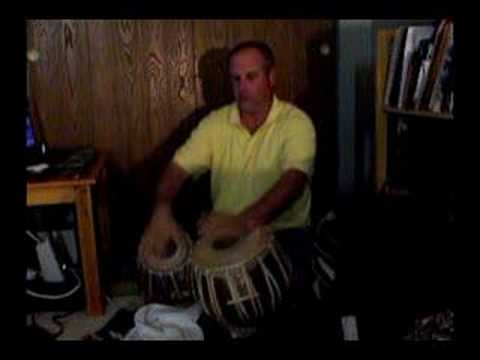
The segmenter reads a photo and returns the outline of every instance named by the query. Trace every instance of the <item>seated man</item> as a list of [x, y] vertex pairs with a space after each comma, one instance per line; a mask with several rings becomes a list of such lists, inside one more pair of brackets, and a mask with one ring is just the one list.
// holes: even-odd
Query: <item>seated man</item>
[[211, 170], [211, 189], [213, 210], [198, 221], [198, 233], [202, 236], [219, 231], [240, 237], [263, 225], [269, 225], [292, 261], [294, 269], [294, 285], [298, 288], [310, 287], [308, 272], [311, 268], [311, 255], [312, 241], [307, 231], [310, 221], [311, 193], [310, 186], [316, 149], [316, 139], [315, 130], [309, 116], [293, 105], [274, 96], [275, 74], [274, 56], [270, 48], [264, 43], [251, 41], [239, 44], [230, 53], [228, 62], [235, 102], [210, 113], [199, 124], [185, 144], [176, 152], [161, 179], [155, 209], [141, 241], [138, 252], [139, 262], [155, 269], [155, 262], [162, 253], [166, 242], [162, 239], [187, 237], [186, 233], [172, 216], [171, 204], [187, 177]]

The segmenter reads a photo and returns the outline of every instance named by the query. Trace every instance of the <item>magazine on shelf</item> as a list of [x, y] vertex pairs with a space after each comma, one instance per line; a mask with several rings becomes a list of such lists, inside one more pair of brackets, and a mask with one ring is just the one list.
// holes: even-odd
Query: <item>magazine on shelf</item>
[[394, 107], [396, 106], [398, 97], [399, 89], [400, 77], [401, 73], [399, 70], [401, 67], [403, 57], [402, 56], [405, 37], [407, 27], [401, 27], [396, 29], [391, 48], [390, 52], [387, 77], [387, 81], [385, 89], [384, 105]]
[[419, 110], [424, 110], [428, 111], [431, 97], [433, 92], [433, 88], [440, 71], [440, 62], [446, 46], [448, 29], [447, 28], [448, 20], [442, 20], [438, 26], [435, 32], [433, 46], [433, 52], [431, 62], [428, 73], [427, 78], [425, 82], [425, 88], [420, 96], [420, 100], [418, 106], [417, 106]]
[[416, 78], [415, 74], [418, 74], [418, 70], [420, 67], [421, 60], [419, 60], [419, 52], [416, 51], [422, 44], [422, 50], [430, 40], [436, 28], [432, 25], [425, 25], [423, 26], [412, 26], [408, 27], [405, 40], [400, 85], [400, 90], [397, 104], [397, 108], [404, 109], [407, 104], [407, 95], [410, 87], [414, 88], [411, 84], [413, 81], [416, 85]]
[[453, 32], [453, 23], [448, 23], [445, 29], [446, 37], [445, 45], [438, 57], [439, 71], [438, 75], [435, 80], [432, 90], [432, 94], [430, 98], [428, 109], [430, 111], [438, 113], [443, 112], [451, 113], [453, 109], [451, 109], [450, 102], [453, 104], [453, 55], [454, 57], [453, 48], [454, 43]]

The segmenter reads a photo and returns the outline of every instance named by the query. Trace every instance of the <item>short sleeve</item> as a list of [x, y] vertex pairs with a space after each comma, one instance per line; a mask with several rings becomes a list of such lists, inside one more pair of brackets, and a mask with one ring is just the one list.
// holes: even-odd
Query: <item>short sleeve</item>
[[187, 140], [176, 152], [173, 158], [173, 161], [184, 169], [190, 175], [196, 176], [210, 169], [212, 160], [213, 146], [212, 140], [215, 135], [215, 118], [210, 114], [200, 121], [197, 127], [192, 132], [190, 136]]
[[314, 169], [314, 164], [316, 152], [316, 138], [315, 129], [310, 118], [304, 113], [300, 111], [294, 111], [287, 120], [285, 130], [285, 139], [283, 149], [281, 165], [284, 171], [294, 169], [302, 171], [310, 178], [312, 177]]

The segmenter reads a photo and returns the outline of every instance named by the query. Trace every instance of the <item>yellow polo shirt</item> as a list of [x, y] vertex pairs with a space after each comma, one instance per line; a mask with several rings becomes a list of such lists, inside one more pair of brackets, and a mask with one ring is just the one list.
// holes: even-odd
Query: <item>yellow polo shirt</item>
[[[211, 191], [214, 210], [236, 215], [256, 201], [266, 192], [272, 188], [286, 170], [297, 169], [305, 173], [311, 179], [316, 150], [315, 131], [309, 116], [293, 105], [274, 97], [272, 107], [265, 122], [252, 135], [241, 123], [237, 104], [233, 103], [210, 113], [200, 122], [184, 145], [177, 150], [173, 160], [191, 175], [197, 176], [206, 171], [211, 169]], [[295, 227], [302, 227], [310, 224], [311, 189], [309, 181], [301, 196], [270, 224], [274, 230]]]

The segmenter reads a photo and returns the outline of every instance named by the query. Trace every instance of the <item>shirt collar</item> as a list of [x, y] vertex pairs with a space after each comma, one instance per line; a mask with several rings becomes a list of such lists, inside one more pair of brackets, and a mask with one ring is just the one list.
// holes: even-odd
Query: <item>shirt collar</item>
[[[262, 125], [261, 127], [274, 121], [277, 117], [276, 115], [278, 114], [280, 108], [281, 103], [279, 99], [274, 95], [273, 98], [272, 105], [268, 114], [266, 120]], [[232, 110], [230, 113], [229, 121], [233, 124], [241, 125], [240, 119], [240, 115], [237, 104], [235, 102], [232, 106]]]

